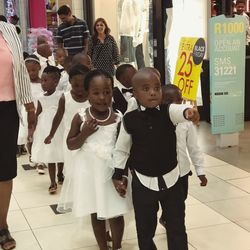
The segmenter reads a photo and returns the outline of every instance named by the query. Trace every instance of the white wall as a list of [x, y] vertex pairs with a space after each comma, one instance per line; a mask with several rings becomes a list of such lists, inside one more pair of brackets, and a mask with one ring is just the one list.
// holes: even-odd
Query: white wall
[[[107, 22], [107, 23], [111, 30], [111, 34], [116, 40], [117, 42], [118, 36], [118, 29], [117, 25], [118, 21], [117, 12], [117, 0], [93, 0], [94, 2], [94, 9], [95, 7], [94, 15], [94, 19], [96, 19], [100, 17], [103, 17]], [[91, 27], [92, 29], [94, 28], [92, 27]]]
[[4, 8], [4, 1], [0, 1], [0, 15], [4, 15], [4, 11], [5, 13]]
[[83, 1], [81, 0], [76, 0], [72, 1], [72, 11], [75, 16], [81, 19], [83, 19]]

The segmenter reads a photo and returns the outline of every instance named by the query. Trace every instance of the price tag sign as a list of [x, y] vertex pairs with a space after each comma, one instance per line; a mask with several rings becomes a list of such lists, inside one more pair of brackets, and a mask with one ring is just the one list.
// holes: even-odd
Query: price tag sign
[[244, 129], [244, 98], [245, 76], [245, 45], [246, 41], [245, 18], [241, 16], [237, 16], [233, 18], [228, 18], [223, 15], [214, 17], [209, 20], [209, 62], [210, 76], [211, 116], [211, 125], [212, 133], [215, 134], [232, 133], [240, 131]]
[[174, 84], [179, 87], [182, 92], [182, 97], [187, 100], [196, 101], [197, 92], [199, 79], [200, 77], [202, 63], [206, 50], [205, 41], [203, 38], [183, 37], [180, 42], [177, 62], [176, 67], [174, 80]]

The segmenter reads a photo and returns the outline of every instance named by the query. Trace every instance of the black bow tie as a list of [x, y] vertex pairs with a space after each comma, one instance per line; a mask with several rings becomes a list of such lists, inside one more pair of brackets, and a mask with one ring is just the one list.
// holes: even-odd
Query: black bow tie
[[123, 88], [121, 89], [122, 93], [127, 93], [125, 92], [133, 93], [133, 89], [131, 88]]

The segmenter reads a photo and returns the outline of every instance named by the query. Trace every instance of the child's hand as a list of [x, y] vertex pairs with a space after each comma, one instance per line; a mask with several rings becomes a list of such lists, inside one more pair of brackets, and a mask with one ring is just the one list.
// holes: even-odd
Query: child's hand
[[44, 141], [45, 144], [50, 144], [53, 137], [49, 135], [49, 136], [46, 137]]
[[97, 128], [98, 122], [94, 119], [90, 119], [86, 121], [85, 121], [82, 128], [82, 133], [87, 134], [85, 135], [89, 136], [98, 130], [98, 126]]
[[200, 117], [198, 110], [195, 108], [188, 108], [185, 112], [185, 118], [188, 120], [192, 121], [193, 123], [197, 125], [199, 123]]
[[200, 181], [200, 186], [206, 186], [208, 181], [205, 175], [201, 175], [197, 177], [199, 178], [201, 182]]
[[125, 198], [127, 185], [127, 180], [128, 179], [124, 180], [126, 178], [121, 179], [123, 180], [119, 180], [113, 179], [113, 183], [116, 190], [121, 197]]

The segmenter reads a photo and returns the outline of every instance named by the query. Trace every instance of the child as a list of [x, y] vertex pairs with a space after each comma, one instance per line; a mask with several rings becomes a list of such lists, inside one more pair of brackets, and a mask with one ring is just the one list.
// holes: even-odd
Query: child
[[60, 69], [64, 68], [65, 60], [68, 55], [68, 53], [66, 49], [64, 48], [57, 48], [55, 52], [55, 57], [56, 63], [58, 68]]
[[[39, 76], [39, 72], [41, 68], [39, 58], [35, 55], [28, 55], [25, 60], [25, 65], [29, 74], [30, 79], [31, 83], [31, 91], [33, 98], [35, 107], [37, 107], [37, 102], [38, 98], [42, 95], [43, 91], [41, 84], [41, 79]], [[31, 162], [30, 165], [33, 166], [37, 166], [37, 170], [39, 174], [43, 174], [45, 173], [44, 169], [45, 165], [42, 163], [37, 163]], [[28, 151], [30, 155], [30, 162], [31, 160], [31, 152], [32, 142], [30, 141], [27, 142], [27, 140], [26, 138], [27, 147]], [[28, 130], [26, 127], [26, 132], [28, 135]]]
[[77, 53], [77, 54], [73, 56], [72, 61], [72, 65], [81, 64], [87, 67], [91, 70], [93, 67], [92, 62], [90, 56], [84, 53]]
[[[192, 173], [190, 169], [190, 165], [189, 156], [190, 156], [193, 166], [194, 165], [197, 175], [200, 180], [200, 186], [207, 186], [207, 179], [205, 175], [203, 167], [204, 167], [204, 161], [203, 156], [197, 144], [197, 136], [195, 127], [192, 122], [188, 121], [177, 124], [176, 128], [177, 146], [177, 150], [178, 164], [180, 171], [180, 181], [182, 185], [184, 193], [184, 197], [186, 201], [188, 193], [188, 178]], [[162, 87], [163, 96], [162, 103], [169, 104], [173, 103], [180, 104], [182, 103], [182, 95], [180, 89], [176, 86], [172, 84], [169, 84]], [[160, 221], [165, 227], [166, 223], [164, 220], [162, 215]]]
[[36, 114], [37, 118], [37, 122], [33, 136], [32, 155], [32, 161], [39, 162], [43, 162], [48, 164], [50, 179], [51, 183], [49, 189], [49, 193], [51, 194], [55, 193], [57, 189], [57, 185], [55, 180], [56, 164], [58, 162], [58, 175], [62, 175], [63, 168], [62, 131], [58, 131], [52, 143], [48, 145], [44, 144], [44, 141], [49, 132], [50, 126], [57, 109], [59, 100], [62, 92], [56, 91], [56, 88], [60, 78], [60, 71], [57, 67], [53, 66], [47, 66], [44, 70], [41, 81], [42, 87], [45, 92], [38, 100], [38, 104]]
[[[66, 144], [66, 140], [68, 133], [70, 129], [71, 122], [74, 116], [80, 108], [83, 108], [89, 106], [89, 104], [87, 101], [87, 94], [84, 88], [84, 81], [85, 75], [89, 72], [89, 68], [79, 64], [72, 67], [69, 73], [69, 80], [72, 88], [70, 91], [63, 93], [59, 101], [59, 104], [55, 115], [53, 121], [49, 134], [44, 141], [46, 144], [50, 144], [63, 118], [64, 130], [63, 143], [64, 165], [68, 167], [69, 163], [68, 161], [69, 157], [69, 153], [72, 153], [68, 149]], [[58, 183], [60, 184], [63, 182], [64, 176], [58, 176]]]
[[117, 68], [116, 73], [116, 78], [119, 82], [117, 83], [117, 87], [114, 88], [113, 93], [113, 109], [115, 110], [119, 110], [123, 114], [126, 112], [128, 104], [128, 100], [132, 97], [132, 85], [131, 80], [135, 73], [136, 73], [136, 69], [130, 64], [122, 64]]
[[[128, 211], [128, 200], [119, 196], [112, 183], [112, 176], [113, 170], [111, 166], [112, 160], [111, 158], [116, 139], [117, 130], [120, 119], [119, 115], [110, 108], [112, 97], [112, 89], [110, 81], [100, 70], [93, 70], [86, 75], [84, 83], [85, 89], [88, 93], [88, 99], [91, 107], [82, 109], [75, 116], [72, 122], [70, 131], [67, 140], [67, 145], [70, 150], [75, 150], [74, 155], [74, 164], [72, 165], [71, 186], [66, 190], [68, 194], [68, 199], [65, 199], [65, 209], [71, 208], [76, 216], [80, 217], [90, 214], [93, 228], [96, 239], [100, 249], [104, 250], [108, 249], [106, 240], [105, 219], [109, 219], [112, 235], [113, 249], [120, 249], [124, 226], [124, 220], [122, 215]], [[63, 209], [58, 207], [59, 212]]]
[[146, 68], [138, 71], [132, 79], [132, 83], [134, 96], [139, 104], [138, 109], [125, 114], [113, 155], [113, 165], [115, 169], [113, 180], [116, 189], [122, 196], [126, 190], [126, 184], [122, 178], [127, 159], [129, 155], [129, 167], [133, 169], [132, 190], [132, 194], [137, 231], [138, 241], [140, 249], [156, 249], [153, 239], [157, 224], [157, 213], [160, 201], [166, 216], [168, 245], [168, 250], [174, 250], [179, 249], [184, 250], [188, 249], [186, 229], [185, 228], [185, 208], [183, 191], [179, 179], [179, 169], [177, 165], [175, 125], [178, 122], [182, 122], [187, 119], [197, 121], [199, 116], [197, 111], [188, 107], [187, 105], [160, 105], [162, 97], [161, 84], [158, 74], [151, 69]]

